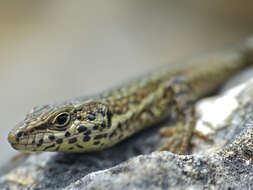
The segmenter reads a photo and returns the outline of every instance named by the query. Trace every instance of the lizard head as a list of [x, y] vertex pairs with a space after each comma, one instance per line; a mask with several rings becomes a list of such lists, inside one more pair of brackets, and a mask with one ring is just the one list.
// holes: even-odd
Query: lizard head
[[99, 150], [106, 144], [107, 132], [110, 131], [111, 123], [111, 114], [108, 105], [95, 101], [89, 101], [78, 105], [65, 105], [61, 106], [51, 105], [47, 105], [34, 108], [26, 117], [25, 120], [20, 123], [9, 133], [8, 140], [15, 149], [27, 151], [49, 151], [72, 152], [85, 152]]

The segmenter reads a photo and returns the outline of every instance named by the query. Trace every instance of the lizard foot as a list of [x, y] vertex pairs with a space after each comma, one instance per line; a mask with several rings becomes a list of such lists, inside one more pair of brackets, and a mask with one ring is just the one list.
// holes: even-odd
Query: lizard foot
[[194, 129], [195, 130], [189, 130], [190, 128], [186, 126], [181, 123], [178, 123], [176, 126], [172, 127], [164, 127], [159, 131], [160, 135], [166, 137], [166, 141], [163, 146], [162, 146], [158, 149], [161, 151], [169, 151], [176, 154], [185, 154], [186, 151], [190, 143], [190, 141], [193, 135], [195, 135], [203, 140], [212, 141], [209, 137]]
[[163, 128], [159, 131], [161, 136], [165, 136], [166, 137], [166, 141], [165, 145], [161, 146], [159, 150], [163, 151], [165, 150], [169, 151], [173, 153], [180, 154], [184, 154], [186, 151], [190, 141], [192, 134], [192, 130], [185, 130], [188, 128], [181, 123], [178, 123], [176, 126], [172, 127], [165, 127]]

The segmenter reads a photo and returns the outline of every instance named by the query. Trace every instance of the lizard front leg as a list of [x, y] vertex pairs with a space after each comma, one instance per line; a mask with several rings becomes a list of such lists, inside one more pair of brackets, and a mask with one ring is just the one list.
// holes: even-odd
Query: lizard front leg
[[195, 112], [194, 105], [194, 94], [192, 89], [185, 78], [180, 76], [172, 79], [166, 83], [166, 90], [170, 92], [173, 98], [173, 103], [175, 108], [176, 114], [176, 122], [175, 126], [169, 127], [163, 127], [160, 131], [160, 136], [166, 136], [166, 143], [160, 147], [160, 150], [168, 150], [174, 153], [180, 154], [184, 154], [190, 142], [192, 135], [193, 135], [196, 122]]

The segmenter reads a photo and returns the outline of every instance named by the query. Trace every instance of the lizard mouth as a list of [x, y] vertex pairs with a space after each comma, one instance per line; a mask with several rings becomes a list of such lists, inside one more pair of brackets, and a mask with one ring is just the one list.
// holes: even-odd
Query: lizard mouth
[[15, 143], [17, 144], [11, 144], [12, 147], [17, 150], [21, 150], [26, 151], [27, 150], [32, 151], [36, 151], [36, 150], [34, 145], [27, 145], [21, 144]]
[[12, 147], [17, 150], [25, 150], [34, 151], [39, 149], [43, 147], [41, 146], [52, 144], [52, 142], [48, 137], [53, 134], [47, 133], [42, 133], [35, 135], [34, 134], [28, 135], [24, 132], [10, 132], [8, 136], [8, 140]]

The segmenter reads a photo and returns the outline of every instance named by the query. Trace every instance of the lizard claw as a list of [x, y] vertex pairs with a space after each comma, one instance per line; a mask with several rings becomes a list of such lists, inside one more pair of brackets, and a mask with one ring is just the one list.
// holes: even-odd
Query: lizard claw
[[177, 126], [173, 127], [166, 127], [162, 128], [159, 132], [161, 136], [165, 136], [166, 137], [166, 141], [165, 145], [162, 146], [158, 149], [161, 151], [167, 150], [173, 153], [179, 154], [183, 154], [185, 153], [187, 149], [192, 135], [192, 131], [190, 130], [186, 130], [188, 127], [180, 123], [178, 123]]
[[194, 129], [195, 130], [186, 130], [190, 128], [188, 126], [184, 126], [182, 123], [178, 123], [176, 126], [172, 127], [164, 127], [159, 131], [160, 135], [165, 137], [166, 139], [166, 141], [164, 145], [159, 148], [160, 151], [169, 151], [176, 154], [185, 154], [186, 151], [190, 143], [190, 140], [193, 134], [200, 138], [204, 140], [206, 140], [212, 142], [212, 138], [211, 140], [207, 135], [205, 135], [198, 131]]

